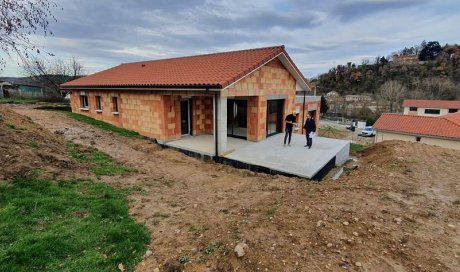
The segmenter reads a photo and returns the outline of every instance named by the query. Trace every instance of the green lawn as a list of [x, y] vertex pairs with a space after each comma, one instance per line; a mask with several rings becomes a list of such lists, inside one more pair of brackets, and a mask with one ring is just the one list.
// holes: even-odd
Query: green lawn
[[122, 263], [128, 271], [132, 271], [133, 267], [142, 257], [145, 250], [145, 246], [149, 241], [149, 234], [145, 227], [136, 223], [129, 215], [126, 197], [121, 190], [115, 189], [101, 182], [75, 180], [54, 182], [40, 179], [36, 176], [25, 178], [17, 178], [11, 183], [0, 183], [0, 271], [118, 271], [118, 264]]
[[360, 144], [350, 143], [350, 151], [356, 153], [361, 151], [364, 150], [365, 147], [364, 146]]
[[131, 168], [118, 164], [112, 160], [110, 156], [94, 148], [90, 147], [86, 147], [69, 142], [67, 145], [70, 157], [71, 157], [88, 165], [93, 173], [98, 176], [104, 175], [108, 175], [121, 174], [133, 171]]
[[113, 125], [96, 119], [83, 115], [71, 112], [67, 112], [68, 116], [76, 120], [84, 122], [95, 126], [99, 128], [104, 130], [113, 132], [123, 136], [132, 137], [143, 138], [140, 134], [134, 131], [133, 131], [118, 127]]
[[40, 101], [38, 98], [26, 98], [18, 97], [16, 98], [0, 98], [0, 104], [23, 104], [25, 103], [34, 104]]

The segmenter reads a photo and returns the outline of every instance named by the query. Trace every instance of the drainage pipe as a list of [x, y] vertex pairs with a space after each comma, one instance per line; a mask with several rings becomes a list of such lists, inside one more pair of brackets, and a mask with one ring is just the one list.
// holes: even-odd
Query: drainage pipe
[[302, 122], [302, 129], [301, 131], [303, 135], [303, 127], [305, 123], [305, 106], [306, 94], [306, 90], [304, 90], [303, 103]]

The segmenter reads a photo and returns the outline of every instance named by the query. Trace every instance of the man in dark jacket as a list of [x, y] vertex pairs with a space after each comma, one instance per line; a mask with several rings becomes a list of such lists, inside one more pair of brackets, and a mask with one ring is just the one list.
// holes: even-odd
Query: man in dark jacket
[[310, 149], [312, 145], [312, 137], [311, 137], [316, 131], [316, 126], [314, 118], [309, 114], [307, 114], [307, 118], [305, 124], [304, 123], [304, 127], [306, 134], [307, 144], [304, 146], [307, 147]]
[[290, 146], [291, 139], [293, 128], [296, 122], [296, 111], [293, 111], [292, 114], [287, 115], [285, 119], [286, 124], [285, 127], [285, 133], [284, 142], [284, 146], [286, 146], [286, 142], [288, 138], [288, 145]]

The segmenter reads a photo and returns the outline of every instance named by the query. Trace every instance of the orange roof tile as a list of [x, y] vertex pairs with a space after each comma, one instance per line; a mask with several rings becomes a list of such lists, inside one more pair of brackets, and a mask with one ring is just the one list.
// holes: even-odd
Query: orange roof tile
[[137, 62], [123, 64], [88, 76], [65, 83], [61, 85], [62, 88], [81, 87], [194, 87], [224, 88], [237, 80], [258, 68], [270, 60], [283, 53], [292, 64], [294, 68], [305, 82], [305, 80], [301, 73], [288, 56], [283, 46], [270, 47], [244, 50], [210, 54], [176, 58]]
[[454, 138], [460, 139], [460, 112], [437, 117], [420, 116], [396, 114], [392, 113], [383, 113], [376, 122], [373, 127], [377, 130], [382, 130], [394, 132], [408, 133], [418, 135], [423, 135], [439, 137]]
[[403, 105], [403, 107], [412, 107], [433, 108], [454, 109], [460, 109], [460, 101], [458, 100], [454, 101], [446, 100], [404, 100]]

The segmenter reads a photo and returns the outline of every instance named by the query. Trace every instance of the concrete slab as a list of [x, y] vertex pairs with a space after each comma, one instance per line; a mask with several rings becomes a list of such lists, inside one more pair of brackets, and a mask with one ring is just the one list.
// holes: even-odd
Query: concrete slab
[[[215, 154], [214, 136], [206, 134], [207, 135], [191, 136], [183, 136], [181, 139], [165, 143], [165, 145], [179, 149], [198, 153], [210, 156], [214, 156]], [[236, 138], [228, 137], [227, 140], [227, 149], [226, 153], [232, 152], [238, 149], [254, 144], [254, 142], [250, 142], [245, 140]]]
[[318, 137], [313, 138], [313, 145], [311, 149], [304, 147], [306, 140], [304, 135], [294, 134], [292, 136], [291, 146], [283, 147], [284, 134], [278, 134], [267, 139], [239, 149], [225, 156], [225, 158], [253, 165], [269, 168], [280, 172], [311, 179], [329, 163], [334, 157], [336, 166], [344, 163], [349, 158], [349, 141]]

